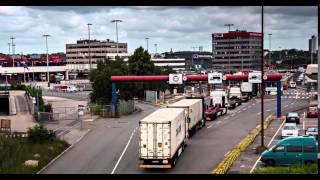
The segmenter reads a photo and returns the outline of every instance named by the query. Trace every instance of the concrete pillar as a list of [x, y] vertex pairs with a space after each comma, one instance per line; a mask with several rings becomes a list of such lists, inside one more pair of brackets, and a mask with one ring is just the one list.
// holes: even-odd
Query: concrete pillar
[[69, 74], [68, 70], [66, 70], [65, 75], [65, 80], [69, 80]]

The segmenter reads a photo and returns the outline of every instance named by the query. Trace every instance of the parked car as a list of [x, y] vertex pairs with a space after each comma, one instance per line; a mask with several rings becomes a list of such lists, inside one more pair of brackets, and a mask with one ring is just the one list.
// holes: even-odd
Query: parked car
[[313, 137], [301, 136], [297, 136], [299, 137], [289, 137], [281, 140], [277, 142], [277, 144], [270, 148], [266, 150], [262, 153], [261, 160], [264, 163], [268, 165], [280, 165], [303, 164], [310, 164], [315, 163], [319, 161], [318, 144], [315, 138]]
[[76, 92], [80, 90], [76, 87], [72, 85], [67, 87], [67, 92]]
[[300, 121], [299, 114], [295, 112], [289, 112], [287, 115], [286, 119], [286, 123], [293, 123], [300, 124]]
[[309, 136], [313, 136], [317, 139], [315, 140], [318, 140], [318, 128], [314, 127], [308, 127], [306, 130], [305, 135]]
[[299, 130], [296, 125], [296, 123], [285, 123], [281, 133], [281, 138], [291, 137], [296, 136], [298, 136], [299, 132]]
[[317, 107], [309, 107], [307, 111], [307, 117], [310, 118], [314, 118], [318, 117], [318, 111]]

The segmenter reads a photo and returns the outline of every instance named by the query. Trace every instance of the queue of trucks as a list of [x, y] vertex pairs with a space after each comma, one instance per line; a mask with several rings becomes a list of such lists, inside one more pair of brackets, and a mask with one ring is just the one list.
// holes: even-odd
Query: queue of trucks
[[188, 139], [192, 137], [196, 132], [205, 126], [207, 120], [214, 120], [219, 116], [226, 115], [229, 108], [233, 108], [234, 105], [241, 105], [241, 102], [252, 97], [252, 84], [245, 83], [240, 87], [231, 87], [228, 92], [222, 89], [217, 89], [210, 92], [210, 105], [207, 105], [203, 97], [189, 97], [169, 105], [165, 108], [159, 109], [147, 116], [139, 122], [140, 135], [139, 150], [140, 168], [173, 168], [176, 164], [178, 159], [186, 147]]

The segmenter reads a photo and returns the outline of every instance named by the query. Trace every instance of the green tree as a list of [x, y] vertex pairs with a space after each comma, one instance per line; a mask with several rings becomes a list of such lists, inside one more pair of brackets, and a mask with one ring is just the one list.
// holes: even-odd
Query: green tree
[[132, 56], [130, 56], [128, 61], [129, 67], [129, 71], [131, 75], [150, 75], [155, 69], [154, 63], [151, 60], [151, 55], [145, 50], [141, 47], [140, 47], [138, 48], [137, 48]]

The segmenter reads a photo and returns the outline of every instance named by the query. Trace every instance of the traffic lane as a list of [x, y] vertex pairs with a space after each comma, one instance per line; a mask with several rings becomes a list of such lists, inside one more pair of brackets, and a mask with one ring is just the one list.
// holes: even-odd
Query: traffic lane
[[[210, 128], [204, 128], [199, 131], [188, 141], [188, 145], [178, 161], [176, 167], [172, 169], [142, 169], [138, 168], [139, 160], [139, 155], [138, 151], [139, 147], [139, 130], [135, 135], [127, 151], [119, 165], [116, 173], [126, 174], [129, 173], [157, 173], [203, 173], [207, 174], [221, 161], [223, 160], [225, 154], [233, 148], [237, 144], [254, 128], [259, 121], [255, 114], [251, 113], [241, 113], [234, 117], [224, 123], [222, 123], [218, 126], [213, 126]], [[265, 103], [270, 105], [270, 107], [273, 106], [270, 101]], [[254, 106], [254, 108], [258, 108], [259, 106]], [[206, 127], [210, 126], [209, 122]]]
[[131, 134], [138, 125], [138, 121], [154, 111], [158, 108], [150, 105], [142, 104], [138, 104], [136, 105], [144, 110], [140, 113], [123, 117], [119, 119], [103, 119], [90, 123], [90, 127], [93, 130], [87, 134], [83, 139], [65, 154], [54, 163], [46, 169], [43, 173], [55, 174], [56, 173], [111, 173], [123, 150], [126, 145]]

